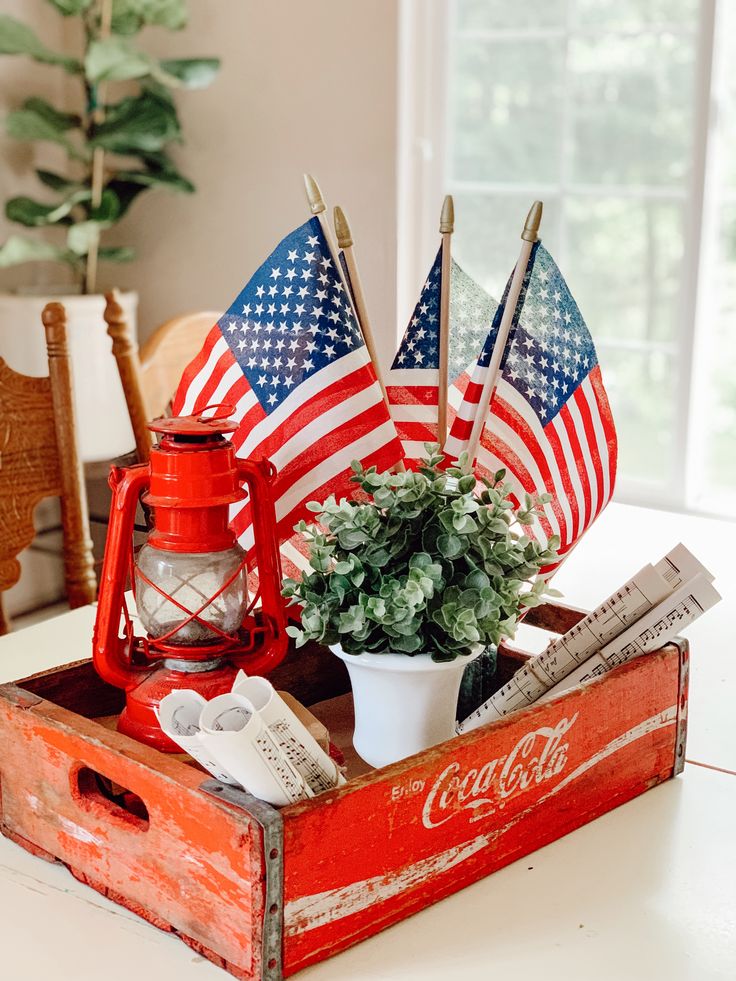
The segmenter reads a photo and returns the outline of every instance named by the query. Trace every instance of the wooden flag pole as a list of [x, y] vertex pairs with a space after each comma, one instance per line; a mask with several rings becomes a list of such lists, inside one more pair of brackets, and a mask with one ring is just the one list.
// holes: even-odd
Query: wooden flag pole
[[468, 466], [472, 469], [490, 404], [497, 382], [502, 358], [505, 351], [533, 245], [537, 240], [543, 209], [543, 203], [537, 200], [530, 209], [521, 235], [522, 243], [519, 258], [515, 267], [497, 336], [487, 370], [481, 395], [477, 408], [467, 448], [468, 458]]
[[[318, 219], [339, 277], [346, 291], [347, 296], [362, 332], [376, 373], [380, 383], [381, 379], [379, 366], [375, 354], [375, 346], [368, 344], [363, 324], [356, 306], [351, 288], [346, 279], [342, 265], [339, 260], [337, 249], [333, 240], [332, 231], [327, 220], [326, 207], [320, 187], [314, 178], [309, 174], [304, 174], [304, 180], [307, 197], [312, 215]], [[381, 382], [381, 387], [385, 397], [385, 390]]]
[[355, 256], [351, 231], [346, 216], [341, 207], [334, 207], [334, 222], [338, 248], [342, 250], [345, 258], [356, 313], [366, 346], [385, 400], [388, 406], [388, 398], [379, 362], [372, 329], [367, 311], [362, 284]]
[[447, 440], [447, 410], [449, 385], [448, 366], [451, 266], [451, 239], [454, 229], [454, 203], [451, 195], [447, 195], [443, 203], [439, 228], [442, 238], [442, 247], [440, 299], [438, 395], [438, 442], [442, 448]]
[[[338, 247], [343, 249], [347, 267], [352, 282], [347, 282], [337, 251], [333, 243], [331, 230], [326, 217], [326, 206], [319, 185], [311, 175], [305, 173], [304, 178], [307, 197], [312, 214], [318, 218], [340, 277], [352, 306], [379, 384], [387, 410], [390, 415], [390, 407], [372, 332], [368, 318], [362, 286], [354, 256], [352, 235], [344, 213], [340, 208], [335, 208], [335, 223], [338, 240]], [[406, 469], [402, 460], [395, 466], [398, 471], [402, 472]]]

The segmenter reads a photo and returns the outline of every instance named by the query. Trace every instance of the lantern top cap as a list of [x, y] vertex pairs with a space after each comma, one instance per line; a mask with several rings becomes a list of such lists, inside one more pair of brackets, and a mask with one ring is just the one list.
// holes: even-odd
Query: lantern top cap
[[161, 417], [149, 423], [148, 428], [153, 432], [172, 436], [195, 437], [210, 437], [214, 435], [223, 435], [234, 432], [237, 428], [237, 422], [228, 418], [232, 410], [232, 406], [217, 406], [214, 415], [206, 416], [202, 413], [194, 415], [173, 417]]

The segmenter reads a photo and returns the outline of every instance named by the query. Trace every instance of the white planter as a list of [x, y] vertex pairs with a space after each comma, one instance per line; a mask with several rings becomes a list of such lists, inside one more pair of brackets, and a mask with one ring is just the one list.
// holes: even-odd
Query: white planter
[[434, 662], [428, 654], [409, 656], [397, 653], [352, 655], [345, 653], [338, 644], [330, 648], [346, 664], [352, 685], [355, 714], [354, 748], [364, 761], [375, 767], [385, 766], [451, 738], [455, 732], [455, 714], [460, 684], [465, 667], [485, 649], [479, 644], [469, 657], [461, 657], [449, 662]]
[[[66, 295], [61, 293], [43, 296], [0, 294], [0, 355], [14, 370], [30, 375], [48, 375], [44, 330], [41, 321], [41, 312], [47, 302], [58, 300], [64, 304], [68, 319], [68, 335], [73, 366], [73, 376], [79, 447], [82, 460], [86, 462], [111, 459], [132, 450], [135, 444], [123, 393], [103, 315], [105, 300], [103, 295]], [[124, 293], [120, 301], [135, 338], [136, 332], [137, 293]]]

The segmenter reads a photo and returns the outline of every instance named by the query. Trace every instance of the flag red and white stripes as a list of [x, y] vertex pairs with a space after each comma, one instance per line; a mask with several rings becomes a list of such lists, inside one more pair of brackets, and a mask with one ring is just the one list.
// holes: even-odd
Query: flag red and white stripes
[[[390, 469], [402, 456], [401, 446], [367, 351], [318, 221], [314, 218], [285, 239], [252, 278], [208, 336], [202, 350], [185, 371], [174, 401], [174, 412], [179, 415], [195, 414], [214, 404], [228, 404], [239, 426], [232, 437], [238, 457], [269, 458], [278, 471], [273, 484], [279, 540], [288, 541], [298, 520], [308, 515], [307, 501], [352, 494], [352, 460], [383, 470]], [[255, 540], [248, 502], [231, 507], [231, 524], [243, 547], [250, 552]], [[294, 555], [287, 555], [295, 569], [303, 566], [303, 557], [295, 544]]]
[[[512, 485], [517, 503], [527, 494], [552, 494], [535, 531], [536, 537], [546, 539], [555, 534], [560, 538], [559, 554], [561, 563], [610, 500], [615, 486], [617, 455], [616, 431], [592, 340], [556, 264], [539, 244], [533, 250], [525, 284], [478, 449], [475, 470], [487, 476], [505, 468], [507, 482]], [[476, 364], [460, 377], [449, 393], [456, 415], [446, 449], [456, 458], [468, 443], [493, 345], [490, 338]], [[545, 571], [554, 571], [560, 562]]]

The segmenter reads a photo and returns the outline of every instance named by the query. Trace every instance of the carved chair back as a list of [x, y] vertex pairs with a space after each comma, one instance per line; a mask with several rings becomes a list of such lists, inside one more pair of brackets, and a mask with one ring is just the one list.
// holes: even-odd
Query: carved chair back
[[85, 487], [77, 448], [70, 359], [67, 341], [65, 310], [60, 303], [49, 303], [44, 309], [42, 318], [45, 329], [49, 369], [48, 377], [31, 377], [17, 373], [0, 357], [0, 634], [8, 632], [9, 622], [2, 608], [2, 593], [19, 581], [21, 569], [18, 556], [34, 539], [33, 511], [42, 498], [60, 497], [64, 548], [64, 574], [68, 601], [72, 608], [93, 602], [97, 593], [88, 518]]
[[153, 439], [146, 425], [150, 420], [165, 413], [186, 367], [200, 351], [208, 333], [220, 317], [220, 313], [207, 311], [187, 314], [171, 319], [157, 329], [139, 351], [118, 300], [117, 290], [106, 294], [107, 303], [104, 315], [112, 341], [113, 354], [116, 360], [135, 438], [138, 458], [143, 462], [148, 460]]

